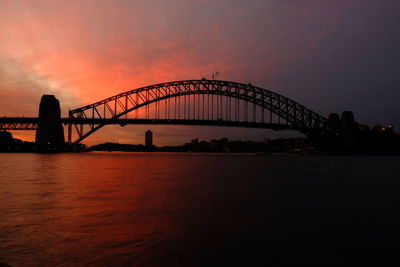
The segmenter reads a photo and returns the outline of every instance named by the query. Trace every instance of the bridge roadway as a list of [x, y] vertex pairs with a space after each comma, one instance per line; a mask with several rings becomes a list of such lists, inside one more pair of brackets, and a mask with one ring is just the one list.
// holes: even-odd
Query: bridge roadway
[[[65, 125], [71, 124], [80, 125], [96, 125], [100, 124], [113, 125], [111, 124], [124, 126], [130, 124], [143, 125], [147, 125], [151, 124], [156, 125], [189, 125], [216, 126], [239, 127], [255, 128], [279, 130], [284, 130], [295, 129], [289, 125], [273, 123], [247, 121], [212, 120], [181, 119], [116, 119], [70, 118], [61, 118], [61, 122]], [[36, 117], [0, 117], [0, 130], [36, 130], [40, 119]]]

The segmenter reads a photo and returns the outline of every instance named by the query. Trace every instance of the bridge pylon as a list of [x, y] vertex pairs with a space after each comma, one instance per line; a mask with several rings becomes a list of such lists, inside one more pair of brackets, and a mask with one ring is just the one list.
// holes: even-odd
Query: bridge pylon
[[36, 136], [35, 141], [38, 146], [49, 147], [49, 146], [57, 148], [62, 146], [65, 144], [63, 127], [61, 121], [61, 117], [60, 104], [57, 98], [53, 95], [43, 95], [40, 103], [39, 110], [39, 114], [38, 127], [36, 131]]

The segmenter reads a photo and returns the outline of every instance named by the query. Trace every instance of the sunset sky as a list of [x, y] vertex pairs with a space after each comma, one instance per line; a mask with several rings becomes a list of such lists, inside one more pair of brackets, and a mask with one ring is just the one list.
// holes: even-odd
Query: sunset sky
[[[353, 111], [358, 122], [368, 124], [393, 124], [398, 131], [400, 127], [400, 15], [400, 0], [240, 0], [201, 1], [175, 0], [156, 1], [146, 0], [98, 0], [62, 1], [54, 0], [20, 1], [5, 0], [0, 2], [0, 116], [37, 116], [41, 94], [55, 94], [61, 103], [63, 116], [67, 116], [68, 110], [90, 104], [121, 92], [152, 84], [176, 80], [210, 78], [212, 73], [220, 71], [220, 79], [248, 83], [277, 92], [301, 103], [324, 116], [332, 112]], [[86, 140], [88, 144], [104, 142], [143, 143], [144, 131], [150, 129], [154, 132], [156, 145], [180, 144], [196, 137], [203, 139], [220, 138], [260, 140], [264, 137], [277, 137], [278, 133], [266, 130], [179, 126], [107, 126]], [[14, 132], [13, 136], [32, 141], [34, 132]]]

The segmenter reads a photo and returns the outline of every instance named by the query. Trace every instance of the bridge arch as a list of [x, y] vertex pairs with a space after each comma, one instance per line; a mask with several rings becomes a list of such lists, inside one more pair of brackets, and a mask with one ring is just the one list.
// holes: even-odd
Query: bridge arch
[[[131, 112], [158, 102], [179, 97], [193, 95], [212, 95], [223, 96], [250, 103], [264, 110], [267, 110], [285, 121], [285, 128], [290, 129], [297, 130], [307, 134], [315, 130], [323, 130], [328, 128], [328, 120], [319, 114], [288, 98], [272, 91], [268, 90], [248, 84], [218, 80], [210, 80], [202, 79], [200, 80], [187, 80], [162, 83], [148, 86], [124, 92], [114, 96], [83, 107], [69, 111], [69, 117], [73, 122], [68, 123], [68, 141], [72, 143], [72, 128], [74, 125], [79, 137], [73, 143], [78, 143], [91, 134], [108, 124], [107, 120], [115, 120]], [[89, 124], [89, 129], [85, 130], [83, 127], [83, 123], [79, 123], [79, 119], [94, 122]], [[257, 123], [246, 127], [260, 127]]]

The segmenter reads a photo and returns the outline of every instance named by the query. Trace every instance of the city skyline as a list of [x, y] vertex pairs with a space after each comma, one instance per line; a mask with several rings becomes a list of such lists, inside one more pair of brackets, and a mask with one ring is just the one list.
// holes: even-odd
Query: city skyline
[[[400, 40], [396, 27], [400, 21], [396, 13], [400, 5], [397, 1], [380, 2], [367, 0], [341, 3], [330, 1], [298, 1], [294, 3], [278, 1], [256, 1], [244, 2], [236, 1], [202, 2], [172, 1], [167, 4], [144, 1], [129, 2], [123, 1], [95, 1], [84, 1], [79, 5], [64, 1], [42, 1], [35, 4], [23, 1], [2, 3], [0, 27], [3, 33], [0, 39], [2, 50], [0, 54], [0, 116], [37, 116], [40, 97], [44, 94], [55, 94], [61, 104], [62, 116], [66, 116], [69, 109], [77, 108], [125, 91], [152, 84], [176, 80], [211, 78], [213, 73], [219, 72], [218, 79], [248, 83], [277, 92], [303, 104], [325, 116], [332, 112], [353, 111], [358, 122], [368, 124], [393, 124], [396, 131], [400, 126], [398, 103], [400, 80], [397, 74], [400, 57], [398, 46]], [[143, 132], [150, 128], [162, 145], [182, 143], [192, 137], [207, 139], [222, 137], [259, 140], [265, 136], [276, 136], [280, 134], [262, 130], [225, 129], [204, 127], [154, 126], [106, 127], [85, 142], [91, 144], [107, 141], [137, 143], [143, 140]], [[33, 141], [34, 133], [12, 132], [15, 137]]]

